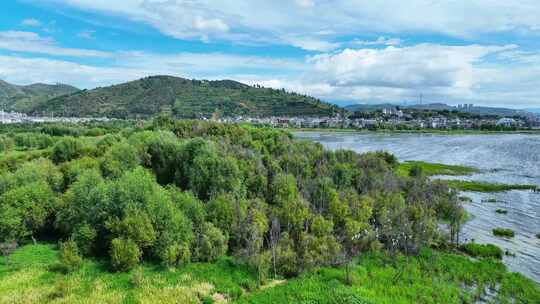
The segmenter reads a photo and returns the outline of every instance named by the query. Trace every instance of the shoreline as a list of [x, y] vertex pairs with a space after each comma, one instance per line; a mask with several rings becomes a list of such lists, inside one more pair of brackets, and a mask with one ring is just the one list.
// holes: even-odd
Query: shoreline
[[329, 128], [278, 128], [292, 133], [297, 132], [308, 132], [331, 133], [339, 133], [372, 134], [376, 133], [387, 134], [426, 134], [449, 135], [495, 135], [518, 134], [540, 135], [540, 130], [527, 130], [505, 131], [493, 131], [471, 130], [385, 130], [387, 129], [381, 130], [353, 129]]

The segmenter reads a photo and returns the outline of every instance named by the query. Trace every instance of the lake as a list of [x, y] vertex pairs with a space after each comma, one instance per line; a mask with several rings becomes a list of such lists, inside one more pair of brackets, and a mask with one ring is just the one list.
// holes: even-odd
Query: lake
[[[437, 163], [478, 167], [482, 172], [469, 176], [456, 178], [460, 179], [512, 184], [529, 184], [540, 185], [540, 135], [520, 134], [502, 134], [454, 135], [402, 133], [361, 133], [297, 132], [293, 134], [298, 138], [320, 142], [326, 149], [349, 149], [358, 152], [363, 152], [384, 150], [393, 153], [400, 161], [415, 160]], [[504, 261], [510, 270], [522, 273], [540, 283], [540, 240], [535, 235], [540, 232], [540, 194], [529, 191], [509, 191], [497, 193], [462, 192], [466, 196], [472, 198], [473, 202], [464, 204], [466, 209], [473, 217], [463, 226], [462, 235], [464, 240], [473, 240], [478, 243], [492, 243], [516, 255], [515, 257], [505, 256]], [[497, 227], [510, 228], [517, 233], [511, 240], [492, 236], [492, 229]], [[499, 208], [507, 210], [508, 214], [498, 214], [494, 211]], [[496, 203], [484, 202], [489, 199], [497, 199]]]

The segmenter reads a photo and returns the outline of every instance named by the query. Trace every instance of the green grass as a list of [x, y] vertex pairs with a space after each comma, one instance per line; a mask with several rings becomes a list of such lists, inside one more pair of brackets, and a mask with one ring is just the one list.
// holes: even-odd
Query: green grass
[[426, 176], [441, 175], [459, 176], [466, 175], [470, 175], [478, 171], [478, 169], [471, 167], [454, 165], [450, 165], [435, 163], [430, 163], [419, 161], [409, 161], [400, 163], [398, 170], [398, 174], [404, 176], [408, 176], [410, 171], [412, 167], [419, 166], [422, 170], [422, 171]]
[[[235, 299], [256, 286], [256, 278], [244, 267], [235, 263], [229, 258], [224, 258], [214, 263], [194, 263], [178, 269], [169, 270], [157, 265], [145, 264], [128, 273], [111, 273], [106, 263], [99, 260], [85, 259], [80, 270], [67, 275], [54, 270], [58, 262], [56, 245], [43, 245], [26, 245], [16, 250], [10, 257], [10, 264], [6, 265], [4, 257], [0, 257], [0, 303], [142, 303], [179, 303], [198, 303], [203, 299], [217, 293], [225, 294], [228, 299]], [[133, 280], [136, 274], [140, 280]]]
[[459, 196], [459, 200], [462, 202], [466, 203], [470, 203], [473, 202], [472, 198], [465, 196]]
[[460, 250], [464, 252], [473, 257], [490, 258], [502, 259], [503, 255], [503, 250], [498, 247], [492, 244], [484, 244], [468, 243], [460, 246]]
[[499, 214], [507, 214], [508, 212], [507, 210], [503, 209], [496, 209], [495, 212]]
[[362, 255], [357, 263], [352, 269], [353, 284], [349, 286], [343, 284], [344, 270], [324, 268], [316, 272], [307, 274], [299, 278], [289, 280], [287, 284], [280, 285], [273, 288], [253, 292], [239, 299], [238, 303], [255, 303], [259, 304], [282, 303], [375, 303], [379, 304], [432, 303], [474, 303], [484, 295], [486, 289], [492, 288], [497, 291], [493, 303], [538, 303], [540, 299], [540, 290], [537, 284], [518, 274], [508, 273], [502, 263], [493, 259], [483, 259], [474, 261], [464, 256], [437, 252], [425, 249], [418, 257], [399, 257], [394, 265], [386, 255], [374, 253]]
[[519, 185], [491, 183], [475, 181], [451, 180], [446, 180], [446, 181], [450, 187], [462, 191], [485, 192], [502, 192], [512, 190], [533, 190], [538, 188], [534, 185]]
[[382, 253], [363, 253], [351, 268], [352, 285], [344, 284], [344, 268], [323, 268], [286, 281], [274, 281], [260, 288], [256, 288], [256, 279], [253, 274], [230, 258], [224, 258], [215, 263], [195, 263], [173, 270], [168, 270], [156, 265], [145, 264], [128, 273], [112, 273], [108, 271], [107, 265], [97, 260], [85, 259], [82, 268], [74, 273], [64, 274], [53, 270], [57, 260], [56, 245], [29, 245], [19, 248], [11, 257], [11, 264], [6, 267], [4, 258], [0, 257], [0, 303], [211, 303], [211, 296], [222, 295], [232, 303], [371, 303], [375, 304], [414, 303], [472, 303], [480, 298], [488, 287], [496, 291], [495, 300], [499, 303], [540, 303], [540, 289], [537, 284], [519, 274], [507, 272], [503, 264], [493, 259], [472, 260], [464, 256], [424, 249], [418, 257], [408, 257], [398, 256], [394, 263], [390, 257]]
[[492, 230], [493, 235], [497, 236], [506, 237], [510, 237], [510, 238], [515, 236], [515, 232], [513, 230], [505, 228], [496, 228]]

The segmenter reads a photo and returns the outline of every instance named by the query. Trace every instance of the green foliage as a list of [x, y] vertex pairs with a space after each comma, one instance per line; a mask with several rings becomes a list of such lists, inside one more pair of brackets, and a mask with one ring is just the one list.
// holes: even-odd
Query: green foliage
[[53, 147], [52, 151], [51, 158], [56, 164], [72, 160], [81, 156], [83, 151], [83, 147], [82, 143], [78, 140], [74, 138], [70, 137], [65, 137], [56, 143]]
[[97, 231], [88, 224], [82, 224], [74, 231], [72, 235], [71, 240], [75, 242], [83, 255], [91, 255], [93, 251], [94, 244], [97, 237]]
[[440, 164], [434, 163], [430, 163], [418, 161], [405, 161], [407, 162], [400, 163], [398, 169], [398, 174], [403, 176], [410, 175], [412, 171], [420, 172], [428, 176], [441, 175], [459, 176], [466, 175], [470, 175], [474, 173], [478, 172], [478, 169], [472, 167], [453, 165]]
[[191, 254], [190, 250], [187, 245], [183, 244], [173, 244], [165, 248], [160, 254], [160, 258], [163, 262], [166, 267], [173, 267], [177, 266], [184, 265], [190, 262], [191, 258]]
[[5, 135], [0, 135], [0, 152], [5, 152], [12, 149], [15, 145], [15, 141], [10, 137]]
[[533, 190], [538, 187], [534, 185], [523, 185], [515, 184], [517, 185], [507, 184], [496, 184], [484, 182], [474, 181], [450, 180], [446, 181], [449, 187], [462, 191], [490, 192], [502, 192], [512, 190]]
[[501, 262], [491, 259], [473, 261], [467, 257], [425, 250], [418, 256], [409, 258], [401, 256], [393, 263], [388, 263], [389, 257], [379, 253], [370, 253], [363, 255], [351, 270], [355, 277], [355, 283], [348, 287], [342, 280], [345, 270], [341, 269], [325, 268], [312, 272], [271, 288], [266, 288], [249, 294], [239, 299], [238, 303], [376, 303], [386, 304], [395, 303], [456, 303], [473, 303], [487, 296], [487, 289], [493, 294], [493, 301], [499, 303], [537, 303], [540, 299], [540, 290], [536, 283], [518, 274], [507, 272]]
[[[66, 275], [52, 272], [52, 267], [57, 261], [58, 255], [55, 245], [37, 245], [22, 246], [11, 255], [12, 262], [8, 268], [0, 258], [0, 299], [10, 302], [29, 303], [39, 303], [50, 302], [52, 293], [61, 297], [53, 300], [90, 303], [119, 302], [128, 299], [138, 302], [155, 302], [167, 296], [169, 301], [197, 302], [219, 292], [232, 303], [368, 303], [376, 304], [403, 303], [447, 303], [451, 304], [472, 303], [486, 297], [489, 289], [493, 301], [499, 303], [538, 303], [540, 299], [540, 290], [537, 284], [519, 274], [507, 272], [504, 266], [499, 261], [491, 259], [472, 260], [463, 256], [426, 250], [413, 257], [398, 256], [394, 264], [390, 262], [391, 257], [381, 252], [365, 252], [351, 267], [351, 274], [355, 277], [351, 286], [344, 284], [343, 279], [345, 270], [341, 268], [322, 268], [292, 279], [271, 281], [257, 289], [257, 275], [231, 258], [224, 258], [212, 263], [193, 263], [168, 272], [153, 265], [141, 265], [130, 273], [109, 273], [99, 261], [87, 259], [83, 261], [82, 270]], [[197, 290], [186, 297], [185, 291]]]
[[53, 144], [53, 139], [50, 135], [37, 133], [17, 133], [13, 139], [15, 144], [18, 148], [29, 149], [43, 149], [48, 147]]
[[493, 235], [498, 236], [504, 237], [508, 237], [510, 238], [515, 236], [515, 234], [513, 230], [505, 228], [494, 228], [492, 231]]
[[194, 158], [189, 170], [188, 176], [189, 182], [189, 188], [193, 190], [199, 198], [205, 200], [215, 195], [228, 192], [235, 192], [239, 190], [240, 184], [240, 173], [235, 159], [231, 157], [226, 157], [220, 156], [215, 152], [209, 152], [211, 153], [198, 155]]
[[56, 198], [50, 187], [44, 182], [34, 182], [29, 184], [11, 189], [0, 196], [0, 238], [3, 240], [20, 240], [37, 232], [45, 226], [48, 219], [56, 208]]
[[508, 212], [507, 210], [498, 208], [498, 209], [495, 210], [496, 213], [501, 214], [507, 214]]
[[502, 259], [503, 255], [503, 250], [498, 247], [494, 245], [490, 244], [484, 244], [468, 243], [460, 246], [460, 249], [466, 253], [474, 257], [490, 258]]
[[409, 176], [414, 177], [420, 177], [424, 176], [423, 168], [421, 166], [417, 165], [413, 165], [410, 169], [409, 172]]
[[203, 227], [201, 232], [196, 241], [196, 246], [194, 249], [194, 258], [198, 261], [209, 262], [214, 261], [226, 253], [227, 247], [227, 240], [219, 228], [216, 228], [213, 224], [209, 223], [205, 223]]
[[112, 234], [118, 237], [132, 240], [140, 248], [145, 248], [153, 245], [156, 239], [156, 234], [150, 218], [147, 213], [141, 210], [128, 206], [128, 208], [125, 212], [124, 216], [122, 220], [116, 219], [109, 220], [106, 224], [107, 228], [110, 230]]
[[104, 176], [108, 177], [117, 178], [121, 176], [124, 172], [129, 171], [133, 169], [140, 164], [140, 160], [137, 151], [134, 147], [130, 145], [125, 142], [121, 142], [113, 145], [105, 154], [101, 162], [101, 169]]
[[85, 156], [81, 158], [70, 161], [62, 164], [61, 169], [64, 177], [63, 188], [66, 189], [78, 179], [81, 174], [88, 170], [95, 170], [99, 169], [99, 161], [94, 158]]
[[139, 261], [141, 257], [141, 252], [139, 248], [135, 242], [129, 239], [116, 238], [111, 241], [111, 245], [109, 253], [111, 258], [111, 265], [114, 270], [122, 272], [128, 271], [135, 267]]
[[59, 248], [59, 255], [60, 265], [63, 271], [67, 273], [75, 271], [79, 269], [82, 263], [82, 259], [79, 252], [76, 242], [72, 240], [68, 240], [60, 243]]
[[[58, 240], [69, 240], [75, 244], [80, 254], [89, 258], [99, 257], [99, 263], [109, 263], [118, 271], [163, 265], [173, 272], [195, 271], [203, 263], [216, 263], [231, 271], [242, 268], [241, 284], [227, 281], [227, 294], [236, 299], [244, 290], [250, 292], [268, 283], [270, 278], [291, 277], [327, 266], [347, 265], [346, 278], [340, 276], [338, 282], [348, 281], [352, 286], [362, 281], [362, 275], [351, 272], [355, 259], [370, 250], [388, 250], [391, 257], [396, 258], [402, 254], [418, 255], [422, 248], [433, 245], [445, 247], [447, 241], [458, 243], [460, 227], [466, 217], [457, 194], [443, 182], [400, 175], [397, 160], [392, 155], [382, 152], [360, 154], [350, 151], [325, 151], [320, 144], [294, 140], [291, 134], [278, 130], [200, 121], [177, 121], [161, 117], [151, 124], [122, 122], [81, 125], [48, 124], [33, 126], [12, 126], [10, 132], [69, 136], [58, 139], [54, 148], [46, 151], [9, 151], [0, 161], [9, 159], [7, 169], [0, 172], [0, 231], [4, 241], [28, 242], [30, 238]], [[450, 241], [438, 226], [441, 221], [450, 229]], [[56, 164], [40, 157], [49, 153]], [[170, 289], [185, 295], [186, 290], [174, 287]], [[219, 282], [215, 274], [204, 273]], [[142, 289], [148, 287], [145, 274]], [[137, 292], [133, 291], [132, 298], [137, 300]], [[160, 295], [155, 289], [147, 293]], [[233, 266], [222, 266], [228, 260]]]

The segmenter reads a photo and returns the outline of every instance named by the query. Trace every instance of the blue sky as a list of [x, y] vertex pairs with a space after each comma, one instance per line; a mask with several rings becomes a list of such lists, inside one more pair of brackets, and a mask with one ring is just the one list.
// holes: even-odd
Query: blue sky
[[124, 82], [149, 75], [165, 74], [189, 78], [230, 79], [314, 95], [328, 101], [340, 103], [415, 102], [422, 93], [425, 100], [452, 104], [465, 103], [513, 107], [540, 107], [540, 3], [536, 0], [499, 1], [375, 0], [287, 0], [264, 1], [230, 0], [225, 1], [167, 0], [11, 0], [0, 3], [0, 79], [17, 84], [63, 82], [86, 89]]

